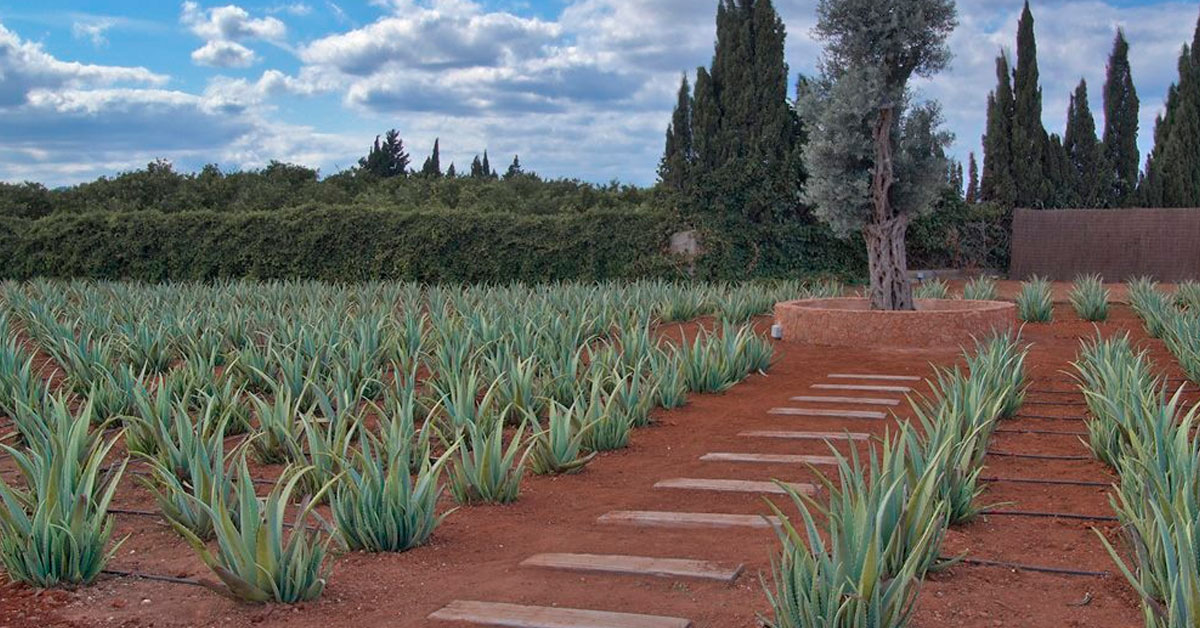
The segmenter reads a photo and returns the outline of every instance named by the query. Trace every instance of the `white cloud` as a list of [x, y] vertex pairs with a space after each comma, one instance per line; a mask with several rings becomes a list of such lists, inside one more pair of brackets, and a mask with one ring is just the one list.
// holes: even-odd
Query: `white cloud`
[[[183, 2], [180, 21], [195, 34], [206, 41], [204, 45], [192, 52], [191, 57], [194, 63], [211, 67], [234, 68], [248, 67], [258, 62], [259, 58], [252, 50], [240, 42], [254, 40], [261, 40], [283, 46], [287, 33], [286, 24], [274, 17], [252, 18], [247, 10], [235, 5], [230, 5], [203, 10], [195, 1]], [[289, 5], [292, 11], [302, 11], [308, 5]]]
[[286, 35], [286, 25], [276, 17], [251, 18], [247, 10], [235, 5], [230, 5], [204, 10], [195, 2], [188, 1], [183, 3], [181, 22], [189, 28], [196, 35], [207, 40], [238, 41], [249, 39], [260, 39], [270, 41], [282, 40]]
[[[498, 166], [519, 152], [526, 166], [544, 174], [651, 183], [680, 75], [710, 62], [712, 54], [715, 2], [692, 0], [568, 0], [555, 18], [537, 18], [495, 6], [518, 7], [521, 3], [467, 0], [374, 0], [382, 13], [369, 24], [357, 25], [334, 4], [276, 3], [252, 12], [235, 5], [206, 8], [192, 1], [182, 4], [181, 23], [205, 43], [191, 55], [196, 63], [218, 67], [246, 67], [262, 60], [252, 48], [257, 41], [288, 49], [288, 27], [275, 16], [306, 15], [316, 5], [333, 31], [294, 48], [299, 69], [268, 68], [256, 79], [213, 76], [200, 95], [129, 87], [161, 87], [166, 78], [143, 69], [83, 65], [59, 61], [0, 28], [0, 109], [22, 106], [45, 115], [63, 115], [86, 136], [86, 121], [104, 128], [103, 119], [149, 119], [156, 129], [194, 128], [179, 132], [175, 144], [160, 142], [168, 156], [255, 166], [275, 157], [327, 168], [351, 165], [377, 131], [396, 125], [415, 154], [423, 155], [440, 135], [444, 163], [453, 160], [461, 168], [486, 147]], [[1142, 102], [1141, 148], [1150, 148], [1153, 118], [1172, 79], [1179, 47], [1190, 38], [1196, 19], [1195, 4], [1171, 1], [1136, 7], [1113, 0], [1046, 0], [1035, 5], [1046, 127], [1061, 132], [1069, 92], [1082, 75], [1088, 79], [1097, 124], [1102, 123], [1101, 91], [1105, 63], [1115, 27], [1123, 25], [1130, 40], [1134, 76]], [[961, 25], [950, 41], [956, 58], [947, 72], [914, 85], [923, 95], [941, 100], [949, 125], [957, 134], [956, 157], [978, 150], [987, 93], [994, 87], [994, 57], [1001, 48], [1014, 46], [1019, 3], [1008, 0], [959, 0]], [[821, 48], [811, 37], [817, 0], [774, 0], [788, 29], [787, 58], [793, 75], [814, 73]], [[342, 108], [312, 125], [287, 126], [277, 122], [299, 96], [315, 96], [326, 101], [340, 99]], [[17, 71], [7, 45], [43, 55]], [[13, 167], [0, 152], [0, 178], [10, 178]], [[116, 150], [96, 163], [121, 163], [124, 154]], [[216, 141], [193, 137], [211, 123]], [[36, 142], [16, 146], [28, 161]], [[180, 126], [157, 113], [174, 111]], [[36, 107], [25, 100], [34, 91]]]
[[75, 38], [90, 40], [93, 45], [97, 47], [101, 47], [107, 45], [108, 41], [106, 35], [107, 31], [116, 26], [118, 21], [114, 18], [100, 17], [96, 17], [88, 19], [81, 19], [77, 20], [72, 23], [72, 33]]
[[236, 42], [228, 41], [209, 41], [203, 46], [193, 51], [190, 56], [195, 64], [205, 66], [225, 68], [243, 68], [251, 66], [258, 61], [257, 55], [250, 49]]

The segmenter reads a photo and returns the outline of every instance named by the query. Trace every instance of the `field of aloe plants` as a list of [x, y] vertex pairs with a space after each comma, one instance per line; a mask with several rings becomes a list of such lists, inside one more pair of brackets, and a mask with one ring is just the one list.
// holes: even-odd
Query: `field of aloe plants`
[[[329, 574], [332, 549], [400, 552], [425, 543], [447, 513], [437, 511], [444, 486], [459, 504], [516, 501], [524, 473], [572, 473], [600, 452], [625, 447], [633, 429], [650, 423], [652, 408], [684, 405], [688, 393], [721, 391], [771, 364], [773, 347], [747, 323], [783, 299], [840, 291], [838, 286], [794, 283], [715, 285], [645, 282], [621, 284], [484, 287], [425, 287], [413, 284], [238, 283], [162, 286], [116, 283], [33, 283], [0, 285], [0, 410], [7, 434], [1, 448], [16, 471], [0, 482], [0, 561], [11, 578], [41, 587], [85, 585], [97, 579], [124, 539], [115, 538], [109, 506], [118, 487], [134, 479], [150, 489], [160, 513], [221, 581], [213, 588], [238, 600], [294, 602], [320, 597]], [[714, 321], [674, 340], [662, 330], [710, 314]], [[284, 465], [278, 479], [253, 478], [251, 465]]]

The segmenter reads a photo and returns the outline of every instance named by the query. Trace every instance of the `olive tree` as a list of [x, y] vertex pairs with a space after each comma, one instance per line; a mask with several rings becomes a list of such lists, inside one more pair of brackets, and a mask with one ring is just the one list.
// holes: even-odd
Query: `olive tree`
[[936, 102], [914, 103], [908, 85], [911, 76], [929, 77], [944, 68], [951, 56], [945, 40], [957, 24], [954, 0], [820, 0], [815, 34], [825, 45], [819, 76], [800, 97], [800, 105], [810, 136], [804, 155], [809, 176], [806, 193], [818, 216], [844, 237], [861, 232], [868, 248], [871, 308], [876, 309], [914, 309], [912, 290], [907, 278], [905, 236], [912, 216], [929, 208], [945, 179], [946, 165], [944, 150], [952, 137], [940, 129], [940, 109]]

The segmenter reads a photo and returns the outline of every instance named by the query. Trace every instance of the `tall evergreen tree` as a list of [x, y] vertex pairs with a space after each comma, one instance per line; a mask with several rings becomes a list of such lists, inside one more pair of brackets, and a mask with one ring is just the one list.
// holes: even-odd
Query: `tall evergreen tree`
[[479, 155], [475, 155], [470, 168], [470, 177], [478, 179], [483, 178], [487, 176], [485, 172], [484, 167]]
[[1118, 28], [1108, 62], [1104, 94], [1104, 106], [1105, 122], [1103, 134], [1104, 167], [1105, 205], [1111, 207], [1122, 207], [1129, 206], [1138, 181], [1140, 154], [1137, 142], [1139, 126], [1139, 101], [1132, 77], [1128, 56], [1129, 46], [1122, 30]]
[[1095, 122], [1090, 110], [1086, 81], [1082, 79], [1070, 99], [1066, 128], [1063, 143], [1066, 160], [1066, 194], [1061, 206], [1083, 208], [1105, 207], [1107, 195], [1103, 147], [1096, 136]]
[[693, 158], [692, 131], [692, 94], [686, 73], [682, 79], [672, 120], [666, 131], [666, 144], [663, 157], [660, 162], [658, 174], [661, 182], [670, 188], [676, 190], [682, 190], [686, 183]]
[[[698, 69], [690, 104], [681, 93], [668, 135], [660, 175], [667, 186], [683, 182], [682, 187], [691, 192], [687, 210], [695, 218], [722, 225], [731, 220], [763, 224], [797, 212], [801, 171], [797, 147], [800, 130], [798, 120], [788, 101], [788, 68], [784, 59], [785, 28], [770, 0], [719, 0], [716, 21], [717, 36], [711, 67]], [[681, 136], [683, 114], [690, 107], [690, 162], [684, 159], [689, 138]], [[680, 178], [678, 164], [687, 162], [686, 174]]]
[[435, 138], [435, 143], [433, 147], [431, 155], [424, 162], [421, 172], [423, 176], [435, 178], [442, 176], [440, 164], [440, 157], [439, 138]]
[[455, 178], [457, 175], [455, 165], [452, 161], [446, 172], [446, 178]]
[[971, 204], [976, 204], [979, 200], [979, 176], [976, 158], [974, 152], [970, 152], [968, 163], [968, 177], [965, 198], [966, 203]]
[[1016, 183], [1014, 177], [1013, 128], [1014, 102], [1009, 65], [1006, 54], [1002, 52], [996, 59], [997, 88], [989, 95], [988, 101], [986, 134], [983, 139], [984, 162], [979, 194], [980, 200], [995, 202], [1005, 207], [1012, 207], [1016, 201]]
[[482, 160], [482, 172], [484, 177], [489, 178], [496, 178], [496, 172], [491, 168], [487, 150], [485, 149]]
[[1051, 184], [1045, 176], [1048, 138], [1042, 122], [1042, 94], [1039, 82], [1039, 74], [1033, 16], [1027, 0], [1018, 25], [1017, 46], [1017, 63], [1013, 80], [1014, 100], [1012, 135], [1013, 172], [1016, 190], [1016, 204], [1025, 207], [1044, 207], [1044, 199], [1052, 192]]
[[514, 155], [514, 159], [506, 171], [504, 177], [506, 180], [524, 174], [522, 167], [519, 160], [519, 155]]
[[1179, 80], [1169, 88], [1165, 113], [1156, 120], [1154, 147], [1149, 156], [1139, 191], [1142, 204], [1153, 207], [1200, 207], [1200, 21], [1198, 21], [1192, 44], [1184, 46], [1178, 62]]
[[391, 129], [385, 134], [383, 143], [377, 135], [374, 143], [367, 156], [359, 160], [359, 167], [364, 171], [380, 177], [407, 176], [410, 159], [397, 130]]
[[695, 179], [715, 170], [720, 162], [720, 141], [718, 137], [721, 121], [721, 114], [712, 77], [706, 68], [700, 67], [697, 71], [693, 102], [692, 135], [695, 167], [692, 174]]

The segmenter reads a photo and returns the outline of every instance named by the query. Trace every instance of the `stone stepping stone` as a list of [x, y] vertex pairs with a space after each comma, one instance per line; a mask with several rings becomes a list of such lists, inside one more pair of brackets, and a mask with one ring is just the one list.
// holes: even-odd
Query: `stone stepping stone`
[[845, 384], [813, 384], [811, 387], [815, 389], [832, 390], [847, 390], [860, 391], [883, 392], [894, 392], [905, 393], [913, 391], [911, 387], [905, 386], [871, 385]]
[[656, 511], [612, 511], [597, 518], [598, 523], [630, 525], [644, 527], [658, 527], [691, 529], [702, 528], [734, 528], [738, 527], [757, 528], [767, 528], [780, 525], [780, 519], [776, 516], [770, 516], [735, 514]]
[[740, 462], [763, 463], [794, 464], [830, 465], [835, 465], [839, 462], [836, 457], [830, 456], [783, 454], [737, 453], [709, 453], [701, 456], [700, 460], [714, 462]]
[[522, 561], [521, 566], [578, 571], [654, 576], [659, 577], [677, 577], [713, 580], [729, 583], [734, 582], [743, 570], [743, 564], [723, 565], [713, 562], [687, 559], [661, 558], [638, 556], [559, 553], [545, 553], [532, 556]]
[[690, 620], [673, 617], [566, 608], [534, 606], [489, 602], [456, 600], [428, 616], [433, 620], [453, 621], [513, 628], [689, 628], [692, 624]]
[[866, 433], [844, 432], [815, 432], [793, 431], [778, 431], [761, 430], [757, 431], [747, 431], [741, 432], [737, 435], [744, 437], [775, 438], [805, 440], [839, 440], [866, 441], [870, 439], [871, 435]]
[[884, 419], [888, 416], [885, 412], [873, 411], [851, 410], [835, 410], [800, 408], [783, 407], [769, 409], [768, 414], [777, 415], [803, 416], [814, 417], [856, 418], [867, 419]]
[[[654, 488], [665, 488], [691, 490], [707, 490], [711, 491], [774, 494], [788, 494], [785, 490], [774, 482], [727, 479], [673, 478], [659, 481], [655, 484]], [[816, 486], [812, 484], [798, 483], [788, 483], [790, 487], [798, 493], [811, 495], [816, 493]]]
[[887, 381], [915, 381], [919, 382], [922, 378], [917, 376], [899, 375], [869, 374], [847, 374], [839, 373], [837, 374], [828, 374], [826, 377], [836, 379], [863, 379]]
[[837, 396], [795, 396], [790, 398], [791, 401], [818, 403], [843, 404], [870, 405], [876, 405], [897, 406], [902, 402], [898, 399], [875, 398], [841, 397]]

